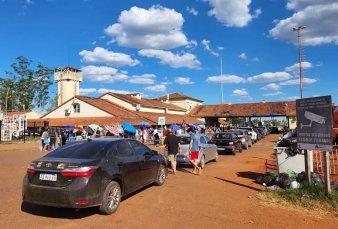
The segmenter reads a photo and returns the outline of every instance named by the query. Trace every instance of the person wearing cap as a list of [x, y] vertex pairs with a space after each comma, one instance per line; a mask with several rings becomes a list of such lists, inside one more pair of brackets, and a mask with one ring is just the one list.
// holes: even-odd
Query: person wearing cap
[[173, 130], [170, 127], [168, 130], [168, 136], [165, 138], [164, 143], [164, 144], [168, 151], [168, 160], [170, 161], [172, 169], [174, 174], [176, 174], [176, 167], [177, 163], [176, 160], [176, 156], [178, 153], [180, 149], [180, 138], [175, 135]]

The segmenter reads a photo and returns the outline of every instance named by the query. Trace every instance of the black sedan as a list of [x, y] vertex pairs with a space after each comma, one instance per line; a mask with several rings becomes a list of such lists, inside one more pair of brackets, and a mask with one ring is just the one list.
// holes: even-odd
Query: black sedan
[[213, 136], [212, 141], [213, 143], [217, 145], [217, 151], [220, 152], [231, 152], [232, 155], [235, 155], [237, 150], [240, 152], [242, 152], [243, 148], [241, 140], [235, 132], [232, 132], [228, 131], [230, 132], [218, 133], [217, 133]]
[[167, 162], [164, 157], [138, 141], [127, 139], [90, 139], [82, 141], [71, 142], [30, 163], [23, 181], [23, 202], [56, 207], [83, 208], [95, 206], [99, 206], [99, 211], [104, 214], [111, 214], [116, 211], [120, 203], [122, 197], [150, 184], [162, 185], [165, 181], [167, 174]]

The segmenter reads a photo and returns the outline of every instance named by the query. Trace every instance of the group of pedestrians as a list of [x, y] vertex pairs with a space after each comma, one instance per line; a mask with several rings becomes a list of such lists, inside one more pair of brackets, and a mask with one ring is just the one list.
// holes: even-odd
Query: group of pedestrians
[[[177, 171], [176, 168], [177, 164], [176, 159], [178, 153], [180, 152], [181, 148], [180, 142], [180, 138], [176, 136], [175, 131], [170, 128], [168, 130], [168, 134], [164, 141], [164, 144], [168, 151], [168, 160], [170, 161], [172, 170], [175, 175]], [[197, 134], [196, 136], [196, 130], [192, 127], [191, 127], [186, 131], [188, 132], [190, 136], [189, 151], [189, 156], [190, 162], [193, 166], [192, 174], [197, 174], [197, 175], [201, 174], [202, 170], [198, 165], [199, 149], [199, 139]]]

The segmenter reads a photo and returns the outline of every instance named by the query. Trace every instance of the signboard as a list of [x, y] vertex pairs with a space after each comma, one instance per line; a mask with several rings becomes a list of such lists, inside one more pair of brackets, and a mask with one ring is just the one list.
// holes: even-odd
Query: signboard
[[297, 144], [299, 149], [312, 150], [332, 151], [332, 107], [331, 96], [323, 96], [321, 97], [316, 97], [304, 99], [300, 99], [296, 100], [297, 131]]
[[158, 117], [158, 125], [162, 125], [160, 126], [165, 125], [165, 117]]

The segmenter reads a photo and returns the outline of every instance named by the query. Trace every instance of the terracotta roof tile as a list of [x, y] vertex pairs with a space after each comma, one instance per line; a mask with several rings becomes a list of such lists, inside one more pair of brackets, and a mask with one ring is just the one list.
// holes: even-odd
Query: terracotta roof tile
[[172, 104], [168, 104], [160, 101], [150, 99], [146, 99], [144, 98], [140, 99], [133, 97], [130, 95], [121, 94], [109, 92], [108, 94], [117, 98], [121, 100], [125, 101], [134, 105], [140, 104], [140, 105], [148, 107], [167, 108], [173, 110], [182, 111], [186, 111], [186, 109], [182, 108]]
[[[177, 100], [188, 99], [200, 102], [204, 102], [203, 101], [189, 96], [179, 93], [171, 93], [173, 94], [169, 94], [169, 100]], [[165, 100], [167, 99], [167, 95], [163, 95], [165, 96], [161, 96], [154, 99], [155, 100]]]
[[32, 111], [15, 111], [13, 112], [7, 112], [7, 115], [10, 116], [19, 115], [23, 115], [28, 113]]
[[203, 105], [194, 107], [189, 114], [195, 117], [213, 117], [217, 116], [221, 117], [238, 116], [271, 116], [271, 114], [278, 116], [278, 115], [283, 116], [286, 114], [289, 116], [296, 116], [296, 105], [295, 101], [282, 101], [280, 102], [276, 102], [254, 103], [232, 104], [231, 105], [227, 104], [217, 105]]

